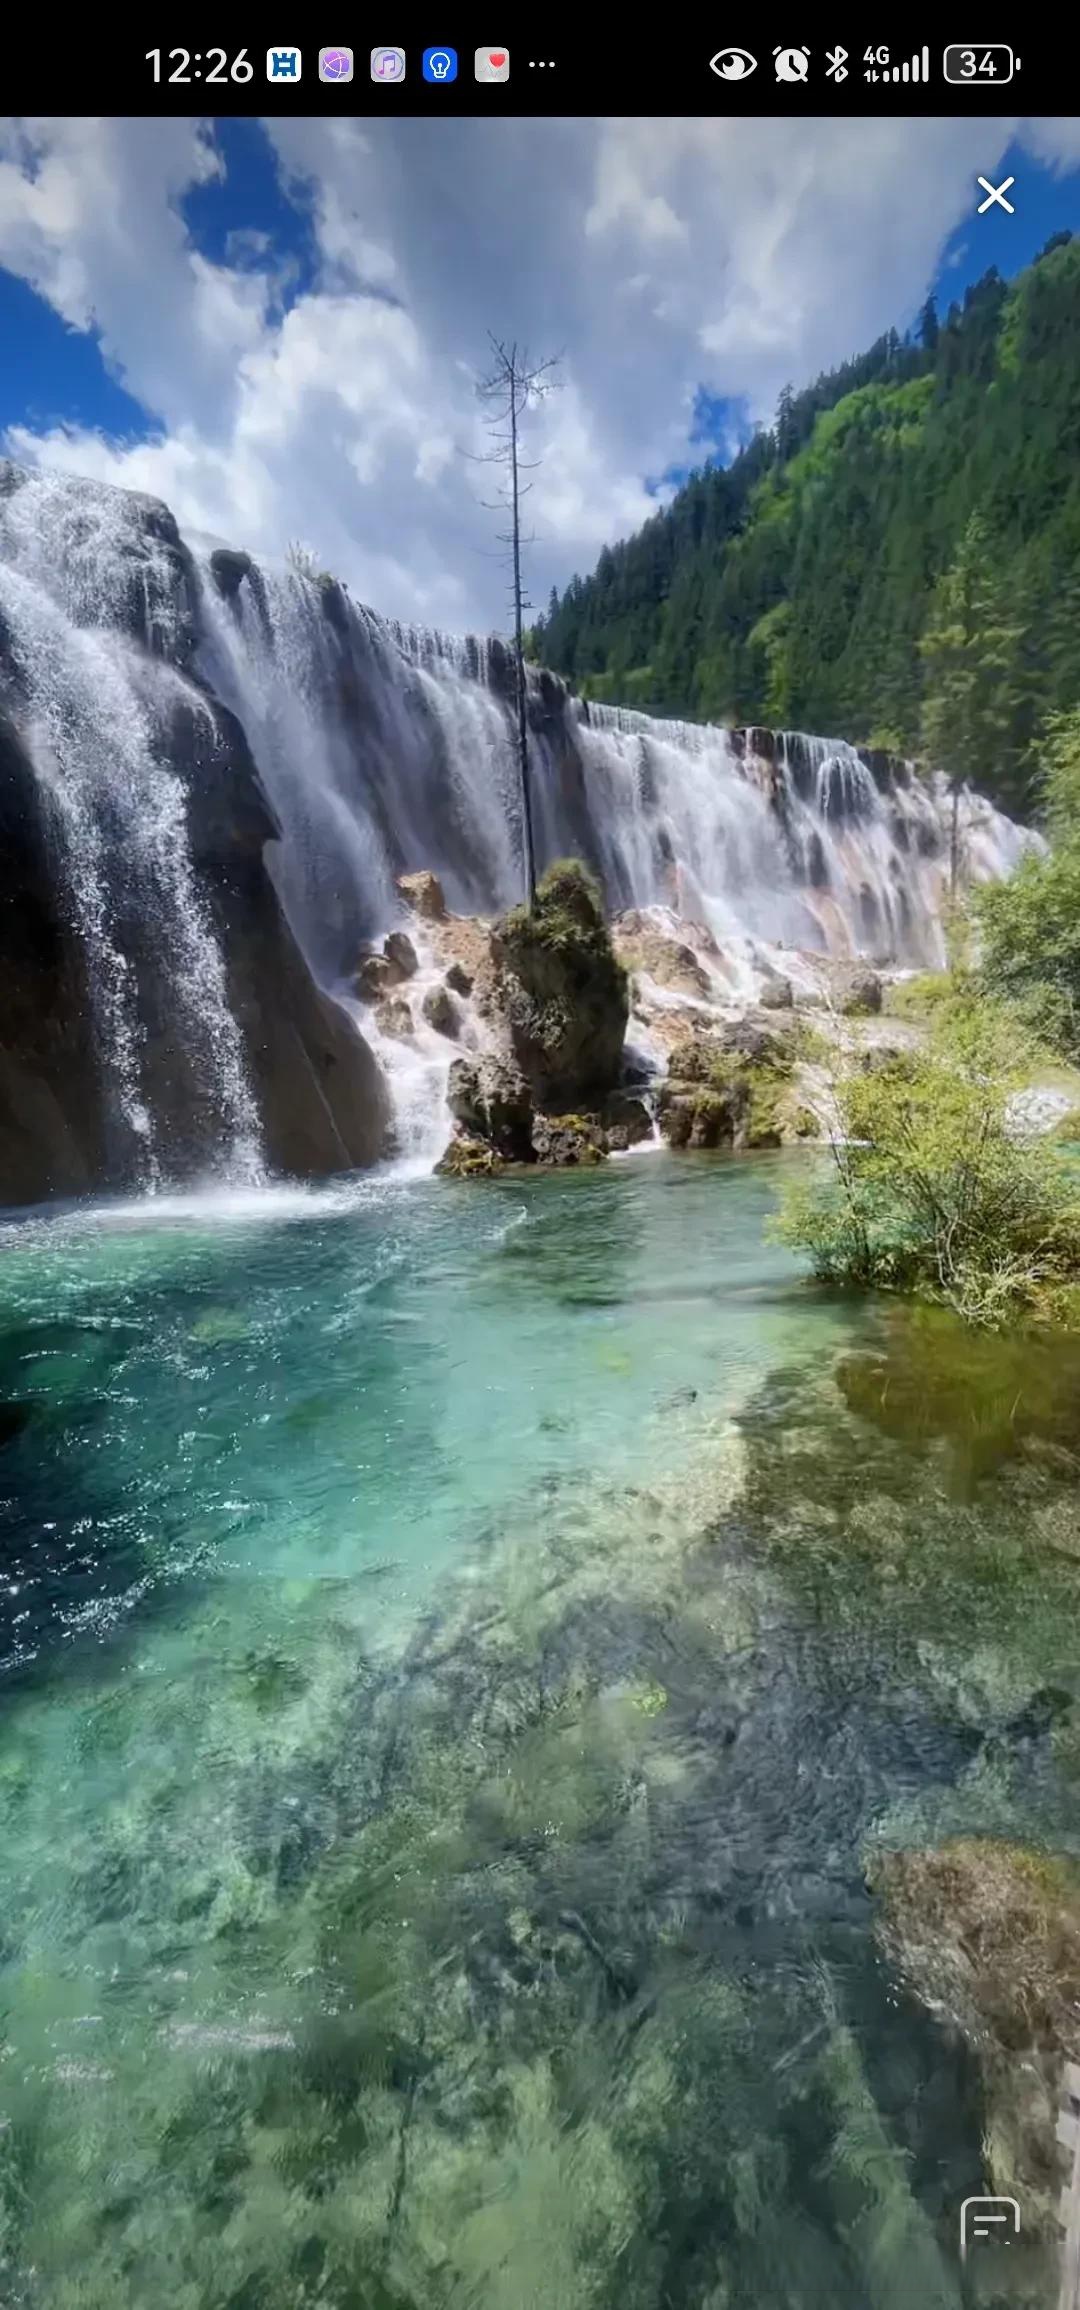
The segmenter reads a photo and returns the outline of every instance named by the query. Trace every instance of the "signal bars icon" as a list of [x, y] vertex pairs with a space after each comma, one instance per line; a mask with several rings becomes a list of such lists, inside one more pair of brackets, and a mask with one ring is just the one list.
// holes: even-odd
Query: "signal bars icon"
[[875, 62], [869, 62], [874, 52], [869, 52], [865, 77], [869, 82], [914, 83], [928, 83], [930, 76], [929, 49], [926, 45], [909, 60], [900, 65], [888, 65], [888, 50], [877, 50]]

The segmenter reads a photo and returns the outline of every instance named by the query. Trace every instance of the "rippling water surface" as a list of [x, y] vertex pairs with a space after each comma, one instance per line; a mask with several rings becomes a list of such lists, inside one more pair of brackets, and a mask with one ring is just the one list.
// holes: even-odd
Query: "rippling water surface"
[[[1077, 1549], [1067, 1537], [1080, 1377], [1067, 1356], [966, 1337], [940, 1317], [826, 1300], [764, 1236], [782, 1158], [740, 1162], [658, 1156], [566, 1178], [362, 1183], [135, 1204], [15, 1221], [0, 1231], [0, 1852], [0, 2295], [49, 2310], [669, 2310], [900, 2310], [963, 2300], [954, 2240], [960, 2202], [981, 2177], [979, 2084], [964, 2053], [905, 2001], [877, 1953], [863, 1866], [872, 1847], [978, 1828], [1080, 1849], [1070, 1749], [1032, 1700], [1080, 1692]], [[1053, 2302], [1032, 2264], [1025, 2300]]]

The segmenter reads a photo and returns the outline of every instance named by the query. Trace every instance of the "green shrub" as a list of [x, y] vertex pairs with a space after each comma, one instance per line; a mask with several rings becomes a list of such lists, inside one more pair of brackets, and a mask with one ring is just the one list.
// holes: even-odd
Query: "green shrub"
[[1052, 846], [1049, 856], [1027, 856], [1008, 881], [984, 886], [972, 894], [973, 913], [982, 941], [982, 976], [989, 993], [1012, 1000], [1038, 1038], [1070, 1058], [1080, 1057], [1080, 711], [1052, 716], [1045, 738], [1043, 795], [1046, 823]]
[[1025, 1309], [1061, 1314], [1069, 1288], [1080, 1276], [1080, 1175], [1060, 1149], [1045, 1141], [1016, 1136], [1009, 1128], [1008, 1095], [1022, 1082], [1029, 1053], [1009, 1011], [978, 998], [961, 983], [931, 1025], [927, 1046], [836, 1085], [843, 1135], [810, 1183], [797, 1183], [787, 1192], [777, 1226], [782, 1238], [807, 1251], [821, 1276], [866, 1286], [921, 1291], [949, 1302], [969, 1320], [995, 1324]]
[[893, 982], [885, 990], [884, 1009], [889, 1015], [920, 1022], [929, 1019], [952, 999], [955, 990], [951, 974], [946, 971], [915, 974], [909, 979]]

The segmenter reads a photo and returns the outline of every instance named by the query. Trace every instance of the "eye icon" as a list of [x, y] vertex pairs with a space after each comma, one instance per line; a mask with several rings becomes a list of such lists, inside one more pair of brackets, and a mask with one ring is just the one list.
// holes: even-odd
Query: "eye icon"
[[756, 68], [756, 60], [749, 52], [737, 47], [730, 47], [719, 51], [710, 61], [710, 68], [720, 77], [731, 82], [746, 79]]

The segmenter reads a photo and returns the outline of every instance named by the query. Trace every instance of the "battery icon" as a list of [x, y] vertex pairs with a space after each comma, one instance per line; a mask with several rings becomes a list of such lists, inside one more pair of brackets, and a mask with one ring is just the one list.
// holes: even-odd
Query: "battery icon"
[[982, 86], [990, 85], [999, 86], [1010, 82], [1019, 68], [1019, 61], [1010, 45], [986, 43], [949, 45], [944, 51], [944, 77], [947, 82], [957, 85]]

